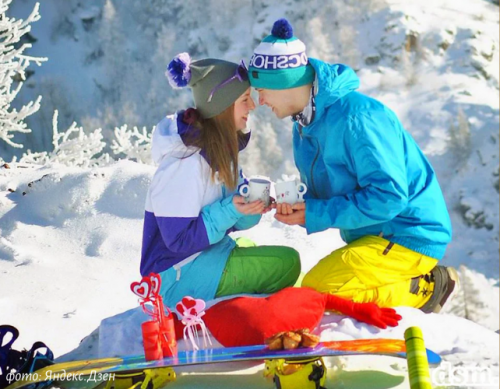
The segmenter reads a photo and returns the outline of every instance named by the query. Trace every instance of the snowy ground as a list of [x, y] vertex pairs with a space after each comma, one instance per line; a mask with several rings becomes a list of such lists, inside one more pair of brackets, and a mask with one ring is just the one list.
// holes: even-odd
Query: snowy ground
[[[64, 359], [130, 354], [140, 351], [139, 322], [123, 312], [137, 307], [136, 297], [129, 290], [129, 283], [139, 279], [138, 270], [144, 197], [154, 168], [126, 160], [107, 167], [91, 169], [70, 168], [60, 166], [33, 168], [18, 166], [0, 170], [0, 200], [2, 237], [0, 241], [2, 292], [0, 303], [2, 321], [17, 326], [22, 334], [16, 347], [26, 347], [36, 340], [44, 340], [58, 356], [77, 348]], [[463, 269], [462, 273], [474, 289], [480, 289], [481, 310], [490, 315], [482, 318], [485, 326], [450, 314], [426, 315], [417, 310], [400, 308], [405, 321], [395, 330], [380, 331], [347, 318], [326, 315], [318, 332], [324, 340], [375, 337], [401, 338], [405, 328], [418, 324], [423, 330], [429, 347], [440, 353], [453, 369], [461, 367], [473, 369], [477, 365], [492, 372], [492, 377], [498, 377], [498, 334], [484, 326], [498, 329], [498, 288], [480, 274]], [[260, 225], [244, 234], [260, 244], [282, 244], [292, 246], [301, 253], [304, 271], [312, 267], [317, 260], [343, 244], [334, 231], [308, 236], [301, 228], [281, 225], [267, 214]], [[327, 363], [332, 366], [329, 383], [345, 382], [345, 387], [363, 387], [366, 377], [383, 387], [407, 387], [405, 361], [394, 358], [330, 358]], [[237, 373], [246, 374], [244, 387], [257, 387], [267, 384], [260, 377], [263, 367], [259, 365]], [[178, 380], [178, 384], [199, 387], [200, 382], [219, 382], [218, 374], [202, 369], [209, 377]], [[114, 338], [104, 337], [106, 326], [101, 325], [101, 333], [95, 330], [105, 318], [121, 314], [113, 332]], [[229, 388], [235, 383], [234, 372], [223, 375]], [[122, 339], [126, 328], [128, 342], [120, 344], [113, 340]], [[461, 295], [455, 301], [455, 306], [462, 306]], [[130, 335], [130, 328], [136, 328], [135, 336]], [[446, 373], [436, 373], [443, 381]], [[78, 349], [79, 341], [86, 337]]]
[[[498, 7], [485, 0], [399, 2], [389, 1], [327, 2], [293, 2], [249, 1], [221, 10], [221, 1], [213, 0], [210, 7], [201, 7], [198, 2], [183, 1], [177, 19], [168, 14], [173, 2], [156, 0], [140, 6], [135, 2], [53, 0], [41, 2], [42, 20], [35, 25], [33, 55], [48, 56], [50, 60], [35, 72], [21, 92], [27, 100], [41, 93], [46, 107], [31, 117], [33, 143], [26, 145], [50, 147], [52, 108], [61, 109], [60, 122], [77, 120], [91, 130], [102, 126], [109, 137], [114, 126], [124, 124], [153, 126], [161, 116], [187, 104], [187, 93], [171, 91], [163, 77], [163, 67], [179, 50], [236, 60], [250, 57], [251, 49], [278, 17], [288, 16], [307, 45], [309, 54], [325, 60], [345, 62], [357, 69], [363, 91], [391, 106], [433, 163], [443, 189], [453, 223], [454, 238], [442, 263], [460, 267], [463, 290], [443, 314], [423, 316], [412, 310], [402, 310], [407, 324], [418, 322], [425, 330], [428, 346], [442, 353], [449, 369], [436, 384], [446, 385], [447, 373], [467, 373], [482, 368], [492, 372], [498, 386], [499, 330], [499, 182]], [[99, 348], [97, 330], [102, 320], [138, 306], [129, 288], [130, 281], [137, 281], [145, 194], [155, 167], [124, 160], [108, 167], [85, 169], [54, 165], [34, 167], [12, 164], [10, 169], [0, 168], [0, 322], [16, 325], [22, 333], [15, 347], [28, 347], [36, 340], [44, 340], [59, 356], [78, 348], [80, 340], [92, 333], [73, 355], [89, 356]], [[253, 130], [252, 143], [242, 158], [247, 172], [278, 178], [283, 173], [294, 173], [290, 150], [289, 121], [276, 121], [265, 108], [258, 109], [249, 124]], [[368, 380], [373, 388], [409, 388], [403, 360], [359, 357], [332, 359], [329, 387], [366, 388]], [[243, 234], [260, 244], [289, 244], [300, 252], [304, 271], [310, 269], [316, 261], [343, 244], [336, 230], [307, 236], [301, 228], [281, 225], [267, 214], [259, 226]], [[242, 371], [178, 380], [177, 387], [271, 387], [260, 378], [261, 365]], [[323, 337], [354, 338], [383, 335], [346, 318], [340, 323], [327, 323]], [[32, 8], [32, 0], [15, 0], [13, 11], [25, 18]], [[456, 382], [456, 387], [478, 387], [478, 379]], [[137, 32], [118, 35], [119, 31], [131, 25], [137, 26]], [[0, 156], [8, 161], [11, 152], [2, 150]], [[180, 17], [188, 12], [202, 17]], [[171, 37], [172, 31], [189, 31]], [[232, 27], [232, 34], [221, 33]], [[146, 64], [140, 58], [152, 58]], [[205, 20], [199, 24], [188, 20]]]

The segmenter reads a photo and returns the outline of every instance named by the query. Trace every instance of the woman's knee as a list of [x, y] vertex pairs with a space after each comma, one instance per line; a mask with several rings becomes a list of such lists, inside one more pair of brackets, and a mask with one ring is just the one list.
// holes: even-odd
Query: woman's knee
[[282, 252], [282, 256], [281, 258], [283, 262], [285, 272], [284, 273], [284, 277], [288, 281], [287, 284], [294, 285], [299, 276], [301, 271], [301, 267], [300, 254], [294, 249], [290, 247], [283, 247]]
[[299, 274], [301, 268], [300, 255], [297, 250], [294, 249], [290, 247], [284, 246], [282, 248], [282, 259], [287, 267], [291, 269], [298, 270]]

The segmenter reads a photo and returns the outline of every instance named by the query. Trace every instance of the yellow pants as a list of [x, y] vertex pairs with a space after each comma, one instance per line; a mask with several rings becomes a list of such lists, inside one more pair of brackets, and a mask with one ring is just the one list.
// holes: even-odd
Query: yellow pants
[[377, 236], [365, 236], [333, 252], [322, 260], [306, 274], [302, 282], [302, 286], [309, 287], [318, 291], [350, 299], [356, 302], [373, 302], [382, 307], [408, 306], [419, 308], [429, 300], [430, 294], [418, 294], [410, 293], [411, 279], [429, 273], [437, 264], [438, 260], [421, 254]]

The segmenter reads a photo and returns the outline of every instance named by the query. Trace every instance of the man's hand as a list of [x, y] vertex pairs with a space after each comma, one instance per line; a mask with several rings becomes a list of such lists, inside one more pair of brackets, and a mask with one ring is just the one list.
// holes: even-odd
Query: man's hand
[[285, 224], [292, 225], [305, 225], [305, 211], [306, 207], [305, 203], [297, 203], [293, 205], [284, 203], [282, 204], [277, 204], [275, 218], [279, 221]]

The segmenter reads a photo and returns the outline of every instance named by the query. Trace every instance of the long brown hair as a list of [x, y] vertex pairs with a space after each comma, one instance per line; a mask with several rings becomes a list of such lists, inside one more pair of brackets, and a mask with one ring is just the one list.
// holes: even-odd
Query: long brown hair
[[191, 125], [199, 129], [199, 133], [195, 135], [184, 138], [184, 143], [188, 146], [194, 146], [203, 150], [206, 154], [208, 162], [212, 170], [211, 178], [215, 182], [215, 175], [217, 171], [220, 179], [229, 189], [234, 190], [238, 184], [238, 161], [239, 145], [245, 135], [240, 130], [236, 131], [236, 127], [234, 119], [234, 104], [233, 104], [221, 113], [213, 118], [205, 119], [196, 110], [190, 109], [188, 114], [192, 117]]

